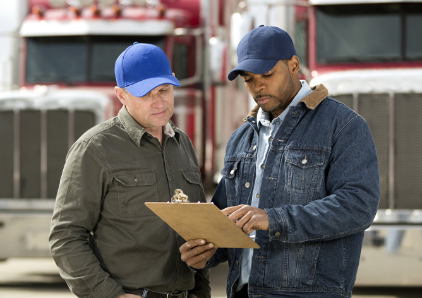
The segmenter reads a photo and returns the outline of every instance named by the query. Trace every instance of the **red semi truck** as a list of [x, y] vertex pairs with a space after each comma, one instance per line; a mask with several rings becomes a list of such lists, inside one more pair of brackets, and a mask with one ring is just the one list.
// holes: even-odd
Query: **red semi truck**
[[176, 89], [174, 122], [188, 133], [196, 148], [206, 183], [218, 179], [227, 138], [241, 123], [249, 108], [246, 103], [248, 97], [240, 82], [228, 82], [225, 75], [236, 63], [235, 48], [240, 38], [254, 26], [262, 24], [280, 26], [289, 32], [294, 39], [301, 65], [302, 77], [312, 85], [323, 83], [332, 96], [359, 112], [369, 123], [377, 149], [381, 181], [381, 195], [379, 209], [373, 225], [366, 233], [356, 285], [391, 285], [420, 286], [422, 282], [422, 182], [422, 159], [418, 158], [422, 142], [422, 125], [419, 108], [422, 104], [422, 40], [419, 33], [422, 23], [422, 1], [388, 0], [225, 0], [169, 0], [165, 1], [143, 0], [29, 0], [27, 14], [20, 27], [21, 51], [19, 87], [28, 91], [0, 93], [0, 139], [4, 140], [0, 146], [0, 238], [9, 240], [0, 249], [0, 258], [19, 256], [48, 256], [46, 239], [56, 190], [68, 147], [82, 132], [95, 124], [116, 114], [120, 106], [113, 93], [114, 79], [113, 64], [118, 54], [133, 41], [155, 43], [163, 48], [169, 57], [174, 71], [183, 85]]
[[114, 63], [119, 54], [127, 47], [135, 42], [153, 43], [162, 48], [168, 56], [173, 70], [182, 86], [175, 89], [175, 111], [172, 121], [186, 132], [194, 144], [200, 163], [205, 185], [212, 185], [214, 177], [218, 177], [226, 142], [232, 131], [239, 126], [248, 111], [247, 94], [244, 89], [225, 79], [230, 66], [229, 55], [231, 14], [238, 9], [239, 0], [148, 0], [29, 0], [26, 4], [28, 12], [21, 23], [19, 34], [19, 90], [0, 93], [0, 218], [0, 239], [8, 239], [0, 246], [0, 260], [12, 257], [49, 257], [47, 238], [52, 211], [62, 169], [69, 146], [86, 130], [96, 124], [116, 115], [121, 105], [114, 93]]

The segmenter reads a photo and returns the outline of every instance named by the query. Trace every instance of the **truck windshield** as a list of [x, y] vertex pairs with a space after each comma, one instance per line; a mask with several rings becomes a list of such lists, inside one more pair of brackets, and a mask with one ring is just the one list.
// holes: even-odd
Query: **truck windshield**
[[319, 64], [339, 63], [362, 62], [408, 61], [422, 60], [422, 39], [419, 32], [422, 27], [422, 3], [412, 3], [404, 4], [392, 3], [390, 4], [346, 5], [337, 5], [317, 6], [316, 11], [317, 60]]
[[164, 49], [164, 37], [104, 36], [65, 36], [59, 37], [55, 36], [53, 37], [32, 37], [27, 39], [26, 72], [25, 77], [26, 83], [42, 84], [55, 83], [71, 84], [88, 83], [115, 83], [114, 68], [115, 61], [120, 53], [126, 48], [135, 42], [152, 43]]

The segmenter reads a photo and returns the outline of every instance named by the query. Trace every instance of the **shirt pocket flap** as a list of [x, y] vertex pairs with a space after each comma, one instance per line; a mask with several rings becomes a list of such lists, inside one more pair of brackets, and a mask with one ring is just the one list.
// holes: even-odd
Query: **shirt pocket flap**
[[156, 180], [154, 172], [148, 171], [150, 172], [138, 171], [127, 171], [125, 172], [120, 172], [115, 174], [114, 176], [116, 180], [125, 186], [151, 185], [155, 184]]
[[186, 169], [182, 169], [181, 171], [184, 177], [189, 183], [201, 185], [201, 176], [199, 171], [198, 170]]
[[318, 150], [291, 150], [286, 152], [286, 162], [287, 162], [296, 166], [304, 169], [323, 165], [324, 163], [324, 158], [325, 154], [322, 152]]

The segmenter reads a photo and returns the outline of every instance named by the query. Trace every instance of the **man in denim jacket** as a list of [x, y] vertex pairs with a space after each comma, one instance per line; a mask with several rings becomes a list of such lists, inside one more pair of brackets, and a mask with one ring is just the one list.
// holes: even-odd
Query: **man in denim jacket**
[[182, 259], [193, 268], [211, 267], [228, 260], [230, 267], [227, 288], [228, 297], [350, 297], [358, 268], [364, 232], [371, 224], [376, 213], [379, 200], [379, 176], [376, 152], [368, 125], [362, 117], [343, 104], [328, 96], [328, 90], [322, 85], [311, 88], [298, 77], [299, 61], [291, 39], [286, 32], [276, 27], [260, 26], [247, 34], [240, 42], [237, 50], [239, 65], [228, 74], [229, 80], [234, 80], [239, 74], [243, 79], [246, 87], [258, 105], [248, 116], [245, 123], [233, 133], [227, 145], [222, 177], [212, 201], [246, 233], [251, 234], [261, 249], [218, 249], [201, 239], [189, 241], [180, 248]]

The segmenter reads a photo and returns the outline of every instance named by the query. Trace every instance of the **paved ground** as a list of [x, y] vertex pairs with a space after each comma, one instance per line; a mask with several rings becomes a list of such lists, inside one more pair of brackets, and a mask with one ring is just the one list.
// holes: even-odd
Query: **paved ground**
[[[54, 262], [50, 259], [10, 259], [4, 262], [0, 262], [0, 298], [76, 298], [71, 294], [63, 280], [59, 276]], [[213, 269], [212, 283], [213, 293], [212, 298], [221, 298], [226, 297], [224, 288], [225, 280], [226, 268], [223, 266]]]
[[[54, 262], [50, 259], [11, 259], [0, 263], [0, 298], [74, 298], [75, 296], [70, 293], [66, 285], [58, 275]], [[418, 288], [361, 288], [355, 289], [353, 297], [356, 298], [418, 298], [422, 297], [422, 287]], [[227, 265], [221, 265], [211, 270], [212, 298], [225, 298], [225, 286], [227, 270]]]

